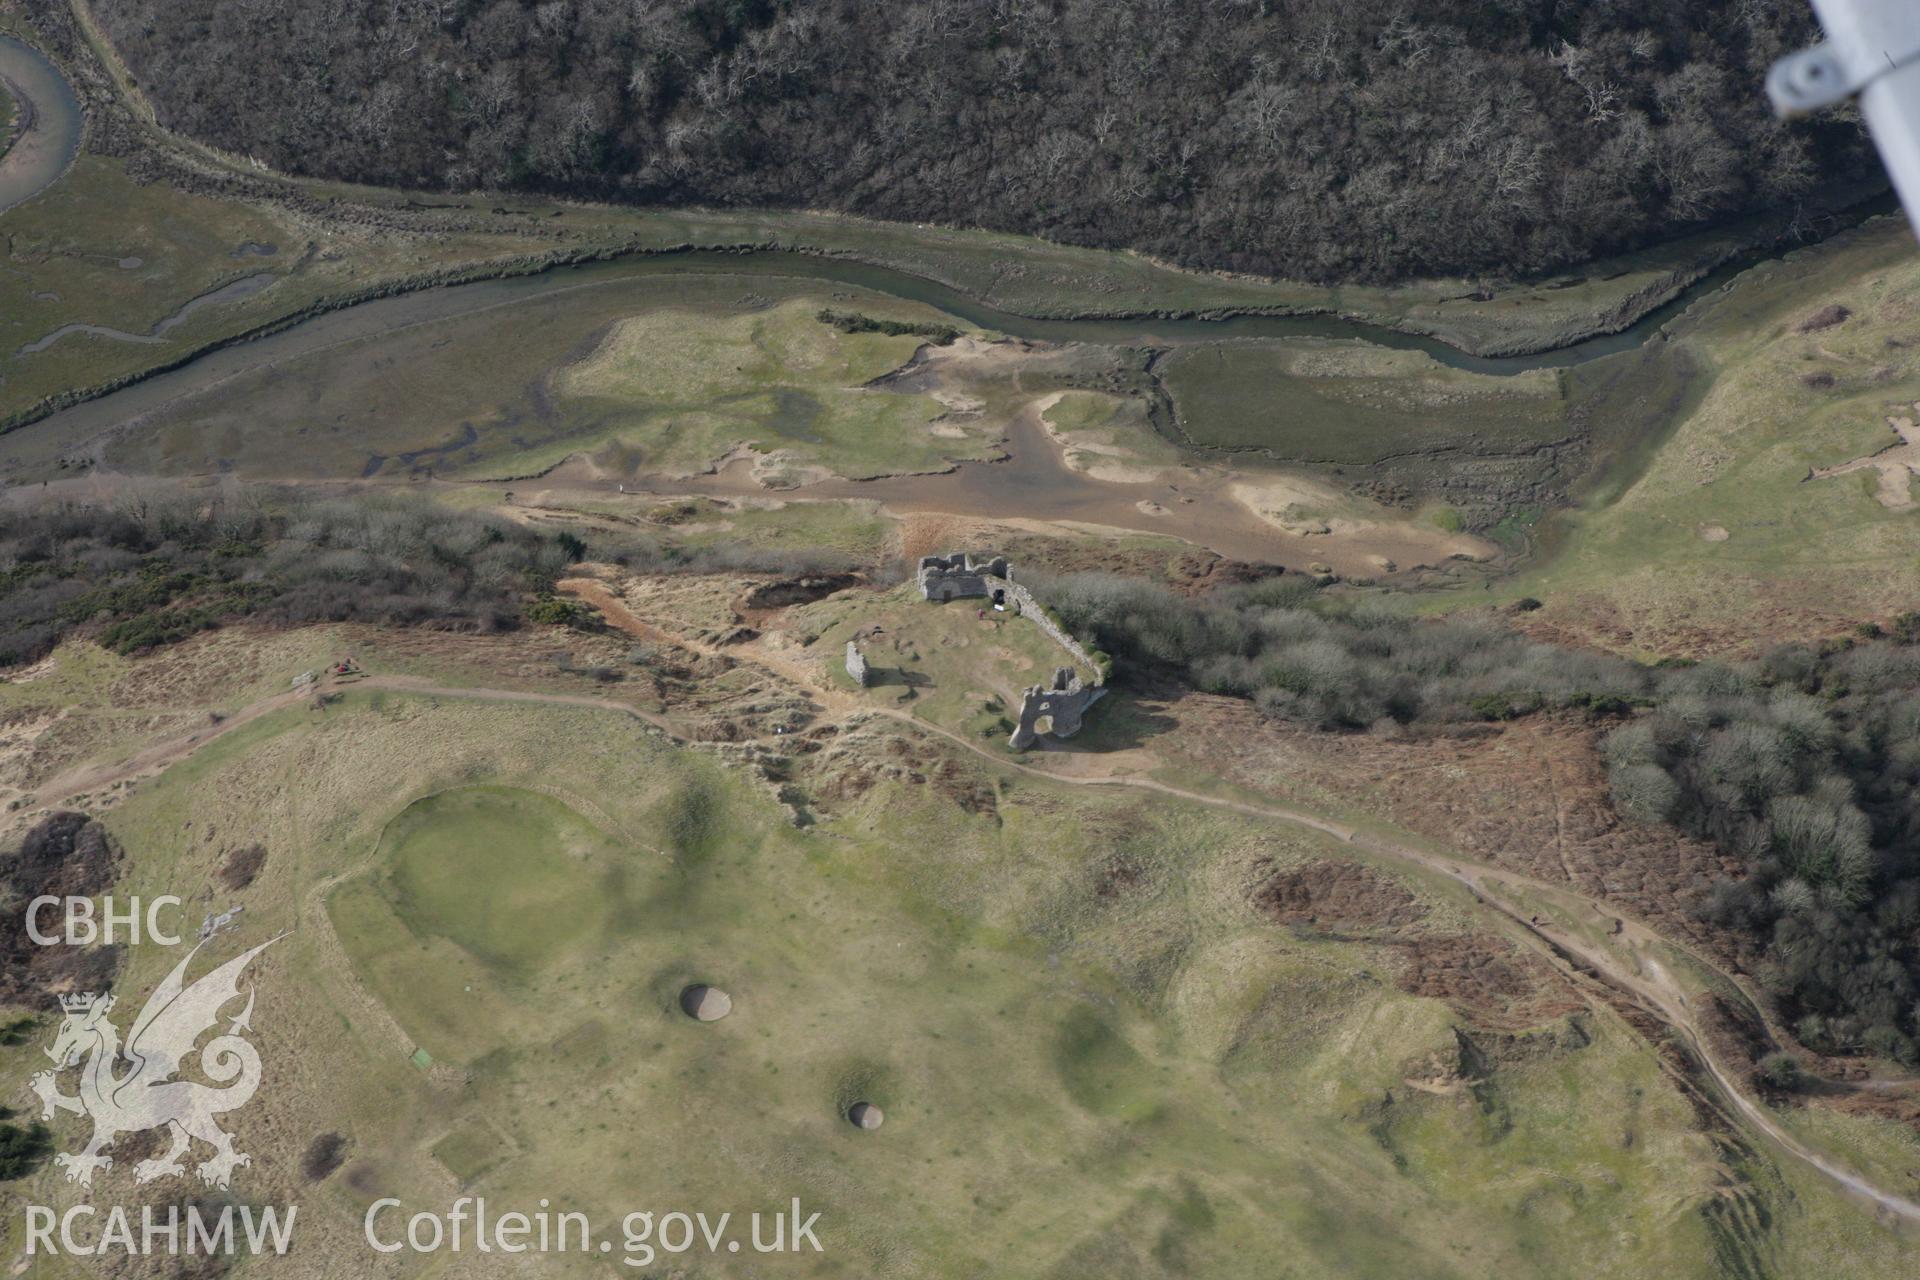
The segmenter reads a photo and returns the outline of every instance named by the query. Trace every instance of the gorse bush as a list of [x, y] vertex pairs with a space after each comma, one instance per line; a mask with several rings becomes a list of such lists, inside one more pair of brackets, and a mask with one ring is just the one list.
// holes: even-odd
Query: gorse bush
[[1797, 1059], [1784, 1052], [1774, 1052], [1765, 1056], [1759, 1064], [1760, 1077], [1767, 1084], [1776, 1090], [1788, 1091], [1798, 1088], [1804, 1079], [1803, 1072]]
[[[569, 529], [548, 532], [399, 495], [255, 500], [255, 491], [235, 490], [214, 497], [158, 486], [112, 503], [54, 502], [0, 511], [0, 667], [35, 660], [81, 626], [105, 646], [126, 654], [164, 645], [238, 618], [285, 624], [353, 621], [477, 631], [505, 630], [525, 622], [578, 622], [586, 610], [550, 594], [569, 564], [587, 556], [587, 544]], [[635, 534], [594, 549], [603, 558], [646, 572], [839, 572], [855, 566], [847, 555], [731, 547], [689, 549]]]
[[1270, 715], [1323, 729], [1504, 720], [1553, 708], [1622, 717], [1601, 744], [1614, 806], [1629, 821], [1670, 825], [1736, 855], [1747, 874], [1716, 885], [1700, 908], [1711, 921], [1760, 936], [1768, 957], [1763, 979], [1804, 1042], [1823, 1051], [1866, 1051], [1915, 1062], [1920, 968], [1920, 644], [1920, 627], [1899, 619], [1888, 637], [1815, 649], [1787, 646], [1750, 665], [1663, 663], [1648, 667], [1604, 655], [1532, 642], [1491, 620], [1419, 620], [1335, 605], [1299, 579], [1280, 578], [1188, 599], [1147, 584], [1100, 574], [1079, 574], [1034, 584], [1072, 628], [1134, 667], [1167, 670], [1208, 691], [1246, 697]]
[[1284, 577], [1220, 590], [1192, 600], [1150, 584], [1103, 574], [1077, 574], [1041, 580], [1035, 590], [1059, 612], [1068, 627], [1127, 664], [1170, 668], [1204, 690], [1250, 698], [1270, 715], [1320, 727], [1360, 729], [1384, 721], [1403, 723], [1502, 720], [1552, 707], [1621, 712], [1652, 694], [1653, 673], [1620, 659], [1533, 642], [1496, 623], [1476, 620], [1421, 621], [1366, 608], [1342, 609], [1329, 605], [1309, 581]]
[[34, 660], [79, 626], [94, 626], [100, 643], [123, 653], [147, 649], [242, 616], [270, 622], [367, 621], [490, 631], [518, 624], [526, 597], [546, 589], [582, 548], [502, 521], [405, 500], [357, 498], [298, 503], [272, 512], [242, 499], [171, 495], [100, 505], [60, 503], [0, 512], [0, 665]]
[[916, 336], [928, 338], [936, 345], [947, 345], [958, 339], [959, 331], [948, 325], [899, 321], [872, 317], [861, 313], [822, 309], [816, 314], [818, 320], [848, 334], [865, 333], [878, 333], [893, 336]]
[[[21, 1179], [34, 1170], [52, 1150], [52, 1134], [45, 1125], [35, 1122], [25, 1126], [0, 1122], [0, 1181], [11, 1181]], [[0, 1116], [10, 1115], [5, 1111], [0, 1109]]]
[[589, 611], [577, 601], [551, 596], [542, 596], [526, 607], [527, 621], [541, 624], [577, 626], [585, 622]]

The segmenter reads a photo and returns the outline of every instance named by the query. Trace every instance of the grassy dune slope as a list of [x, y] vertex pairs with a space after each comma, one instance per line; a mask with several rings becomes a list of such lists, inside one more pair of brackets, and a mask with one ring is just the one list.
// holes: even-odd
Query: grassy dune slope
[[[1920, 392], [1920, 256], [1904, 224], [1884, 223], [1749, 272], [1729, 289], [1696, 305], [1663, 346], [1638, 359], [1667, 368], [1681, 421], [1666, 434], [1659, 431], [1660, 370], [1640, 371], [1631, 401], [1623, 397], [1608, 408], [1621, 416], [1646, 415], [1647, 444], [1627, 460], [1623, 489], [1598, 495], [1553, 535], [1546, 562], [1497, 591], [1499, 597], [1536, 596], [1548, 604], [1538, 618], [1619, 648], [1642, 653], [1743, 648], [1791, 635], [1828, 634], [1910, 607], [1920, 594], [1920, 511], [1882, 503], [1875, 469], [1812, 479], [1814, 469], [1834, 467], [1901, 443], [1887, 420], [1912, 413]], [[1809, 331], [1807, 321], [1831, 305], [1846, 309], [1847, 319]]]
[[[1268, 873], [1350, 850], [1238, 816], [999, 781], [995, 812], [964, 812], [926, 786], [884, 782], [816, 831], [796, 831], [743, 776], [603, 712], [360, 694], [323, 713], [286, 712], [243, 728], [124, 801], [108, 819], [129, 850], [128, 891], [199, 894], [233, 840], [262, 839], [271, 852], [258, 882], [240, 893], [248, 937], [294, 928], [261, 962], [258, 1025], [273, 1073], [257, 1104], [235, 1117], [252, 1196], [300, 1199], [304, 1254], [280, 1270], [306, 1276], [357, 1243], [363, 1208], [379, 1194], [439, 1206], [463, 1188], [502, 1206], [547, 1196], [609, 1223], [629, 1207], [769, 1208], [796, 1194], [822, 1213], [828, 1254], [795, 1262], [794, 1274], [1270, 1275], [1277, 1255], [1299, 1276], [1561, 1274], [1716, 1276], [1719, 1159], [1647, 1047], [1607, 1014], [1554, 1024], [1471, 1086], [1425, 1091], [1406, 1084], [1461, 1053], [1448, 1006], [1397, 989], [1398, 948], [1282, 929], [1251, 910], [1248, 890]], [[1889, 1246], [1852, 1210], [1829, 1216], [1826, 1191], [1801, 1188], [1808, 1210], [1742, 1236], [1742, 1250], [1823, 1255], [1833, 1276], [1877, 1274]], [[351, 1139], [346, 1167], [318, 1187], [299, 1181], [298, 1153], [328, 1130]], [[1471, 903], [1448, 889], [1406, 880], [1436, 934], [1471, 927]], [[694, 980], [720, 984], [736, 1002], [725, 1022], [699, 1026], [677, 1012], [677, 992]], [[149, 947], [132, 955], [127, 990], [150, 984], [174, 957]], [[884, 1107], [886, 1127], [862, 1134], [841, 1117], [855, 1099]], [[33, 1068], [31, 1047], [0, 1050], [0, 1084]], [[46, 1175], [18, 1192], [62, 1204], [73, 1192]]]

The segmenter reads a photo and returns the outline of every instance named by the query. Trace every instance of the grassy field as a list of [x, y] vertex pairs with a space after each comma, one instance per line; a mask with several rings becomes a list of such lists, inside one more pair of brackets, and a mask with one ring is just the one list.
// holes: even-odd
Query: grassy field
[[1913, 1182], [1920, 1173], [1920, 1136], [1910, 1124], [1892, 1123], [1866, 1115], [1851, 1114], [1822, 1106], [1814, 1105], [1784, 1113], [1782, 1120], [1794, 1135], [1818, 1150], [1842, 1154], [1855, 1168], [1881, 1186], [1894, 1186]]
[[699, 520], [675, 530], [674, 543], [692, 550], [744, 547], [815, 552], [837, 552], [869, 564], [883, 558], [895, 543], [896, 523], [878, 514], [873, 505], [854, 502], [791, 502], [766, 505], [743, 503], [710, 521]]
[[[1748, 649], [1791, 637], [1824, 637], [1912, 606], [1920, 587], [1914, 510], [1882, 503], [1875, 469], [1817, 480], [1813, 474], [1900, 443], [1889, 423], [1920, 399], [1920, 316], [1914, 306], [1920, 263], [1904, 224], [1882, 223], [1749, 272], [1732, 287], [1696, 305], [1658, 348], [1581, 371], [1605, 395], [1612, 418], [1636, 423], [1631, 443], [1621, 443], [1614, 476], [1576, 511], [1548, 525], [1540, 566], [1495, 589], [1496, 599], [1533, 595], [1547, 604], [1539, 619], [1616, 648], [1644, 655]], [[1828, 305], [1846, 309], [1846, 320], [1808, 331], [1803, 324]]]
[[571, 943], [606, 933], [620, 904], [620, 874], [594, 875], [594, 866], [605, 859], [610, 871], [620, 848], [555, 799], [501, 788], [476, 788], [445, 793], [418, 801], [389, 825], [381, 855], [391, 867], [389, 907], [410, 936], [425, 941], [438, 938], [476, 957], [503, 980], [526, 983], [542, 973]]
[[483, 786], [424, 797], [397, 816], [383, 834], [373, 873], [345, 882], [327, 901], [334, 929], [349, 959], [385, 1005], [435, 1061], [471, 1062], [524, 1038], [539, 1026], [528, 1022], [527, 998], [544, 987], [590, 984], [605, 956], [598, 950], [640, 927], [648, 889], [666, 877], [667, 863], [636, 866], [627, 849], [558, 800], [535, 792]]
[[[772, 1208], [796, 1194], [822, 1218], [826, 1255], [791, 1260], [795, 1274], [1269, 1275], [1276, 1252], [1300, 1275], [1562, 1275], [1570, 1258], [1607, 1275], [1717, 1276], [1714, 1232], [1694, 1207], [1716, 1200], [1717, 1165], [1646, 1047], [1604, 1016], [1462, 1093], [1426, 1094], [1402, 1080], [1457, 1049], [1449, 1008], [1396, 990], [1391, 949], [1300, 935], [1261, 921], [1245, 896], [1259, 875], [1351, 849], [1241, 817], [993, 778], [994, 812], [964, 812], [923, 785], [882, 782], [813, 830], [796, 830], [746, 777], [605, 713], [375, 694], [255, 722], [143, 788], [108, 818], [130, 852], [128, 889], [199, 892], [232, 840], [260, 838], [271, 852], [245, 903], [245, 941], [294, 927], [260, 962], [258, 1030], [273, 1073], [255, 1105], [234, 1115], [249, 1198], [299, 1200], [303, 1253], [279, 1269], [303, 1276], [356, 1249], [363, 1208], [379, 1194], [439, 1207], [462, 1189], [503, 1207], [546, 1196], [610, 1224], [628, 1207]], [[1868, 1219], [1806, 1186], [1807, 1209], [1778, 1218], [1759, 1246], [1828, 1260], [1822, 1275], [1879, 1275], [1894, 1255]], [[345, 1168], [317, 1187], [299, 1181], [298, 1153], [322, 1131], [350, 1139]], [[699, 980], [730, 992], [734, 1014], [704, 1026], [677, 1012], [678, 991]], [[1473, 908], [1453, 890], [1409, 880], [1437, 929], [1462, 927]], [[862, 1134], [842, 1118], [854, 1099], [884, 1107], [886, 1128]], [[174, 957], [141, 948], [124, 983], [136, 991]], [[37, 1050], [0, 1049], [0, 1085], [19, 1081]], [[17, 1193], [61, 1204], [73, 1191], [44, 1174]], [[559, 1271], [600, 1274], [598, 1259], [567, 1258]]]
[[[949, 458], [982, 456], [990, 447], [982, 427], [936, 423], [942, 406], [923, 396], [863, 388], [861, 384], [907, 360], [919, 339], [843, 333], [814, 317], [832, 298], [801, 280], [721, 275], [632, 278], [588, 272], [576, 288], [526, 298], [505, 284], [498, 305], [446, 318], [426, 317], [368, 334], [349, 330], [323, 349], [238, 373], [158, 409], [106, 446], [104, 460], [113, 467], [165, 475], [224, 470], [255, 478], [314, 479], [433, 474], [459, 478], [535, 476], [575, 453], [587, 454], [608, 476], [651, 470], [702, 472], [743, 444], [768, 457], [762, 468], [826, 468], [854, 476], [942, 468]], [[878, 296], [854, 295], [857, 305], [872, 315], [926, 321], [938, 313]], [[20, 465], [41, 465], [50, 440], [28, 427], [5, 445]]]
[[1304, 340], [1294, 342], [1222, 343], [1176, 349], [1159, 364], [1185, 436], [1201, 447], [1259, 450], [1281, 460], [1364, 466], [1403, 455], [1458, 453], [1493, 455], [1523, 452], [1566, 435], [1565, 407], [1557, 374], [1547, 369], [1502, 378], [1451, 369], [1418, 352], [1390, 350], [1359, 343]]
[[944, 468], [954, 457], [983, 456], [988, 440], [957, 427], [938, 435], [932, 425], [946, 411], [930, 397], [869, 389], [863, 385], [904, 364], [924, 341], [918, 337], [842, 332], [816, 318], [820, 302], [804, 295], [765, 311], [714, 318], [666, 307], [618, 321], [592, 353], [553, 378], [561, 402], [579, 402], [580, 412], [635, 424], [615, 431], [635, 464], [700, 471], [744, 441], [761, 454], [781, 451], [849, 478]]

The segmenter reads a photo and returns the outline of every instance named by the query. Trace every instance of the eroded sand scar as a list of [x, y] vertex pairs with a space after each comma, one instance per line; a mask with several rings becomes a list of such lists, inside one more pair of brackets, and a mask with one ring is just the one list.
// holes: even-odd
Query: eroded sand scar
[[1053, 391], [1032, 402], [1027, 410], [1052, 444], [1059, 452], [1062, 464], [1070, 470], [1084, 474], [1094, 480], [1117, 484], [1155, 484], [1170, 475], [1192, 475], [1195, 469], [1188, 467], [1150, 464], [1143, 459], [1139, 452], [1113, 440], [1102, 439], [1100, 433], [1073, 430], [1060, 426], [1048, 416], [1066, 396], [1066, 391]]
[[[1880, 473], [1876, 498], [1884, 506], [1893, 510], [1906, 510], [1916, 505], [1911, 488], [1914, 473], [1920, 470], [1920, 427], [1913, 416], [1892, 415], [1886, 419], [1899, 441], [1874, 453], [1834, 467], [1812, 469], [1809, 479], [1826, 479], [1872, 468]], [[1920, 412], [1920, 402], [1913, 408]]]
[[1304, 476], [1271, 474], [1255, 476], [1234, 473], [1226, 487], [1226, 494], [1255, 518], [1285, 537], [1285, 544], [1299, 549], [1296, 554], [1313, 554], [1346, 573], [1392, 572], [1411, 567], [1434, 566], [1452, 558], [1483, 562], [1499, 553], [1497, 545], [1464, 532], [1453, 532], [1380, 513], [1365, 503]]

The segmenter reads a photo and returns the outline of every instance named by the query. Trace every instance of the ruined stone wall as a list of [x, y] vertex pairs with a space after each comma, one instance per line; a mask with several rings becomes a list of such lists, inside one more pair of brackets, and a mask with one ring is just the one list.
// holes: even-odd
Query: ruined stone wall
[[919, 563], [917, 581], [924, 599], [940, 602], [956, 599], [987, 596], [1010, 581], [1012, 571], [1004, 556], [977, 563], [966, 553], [954, 553], [948, 556], [924, 556]]
[[1045, 634], [1091, 672], [1093, 685], [1104, 683], [1105, 672], [1101, 663], [1083, 646], [1062, 627], [1028, 589], [1008, 579], [1002, 582], [1010, 600], [1018, 609], [1022, 616], [1030, 620]]
[[[1057, 668], [1051, 684], [1030, 687], [1024, 693], [1010, 744], [1016, 751], [1031, 748], [1041, 735], [1068, 738], [1081, 729], [1086, 709], [1104, 695], [1105, 664], [1073, 637], [1026, 587], [1013, 581], [1011, 568], [1004, 556], [978, 563], [964, 553], [922, 557], [916, 578], [923, 598], [938, 602], [967, 598], [992, 598], [1034, 625], [1092, 675], [1084, 682], [1073, 668]], [[848, 667], [851, 674], [856, 654], [850, 641]]]
[[1026, 750], [1033, 746], [1042, 733], [1055, 738], [1070, 738], [1082, 728], [1086, 709], [1105, 695], [1106, 689], [1100, 685], [1083, 683], [1071, 668], [1056, 669], [1051, 685], [1030, 687], [1024, 692], [1015, 728], [1008, 741], [1014, 750]]
[[1033, 622], [1045, 634], [1091, 672], [1095, 686], [1104, 682], [1104, 666], [1059, 624], [1029, 589], [1013, 580], [1011, 566], [1004, 556], [977, 563], [964, 552], [921, 558], [916, 578], [923, 598], [938, 602], [965, 598], [994, 598], [997, 592], [1007, 607]]
[[849, 640], [846, 645], [845, 664], [847, 674], [860, 686], [867, 687], [871, 680], [871, 672], [868, 664], [855, 641]]

